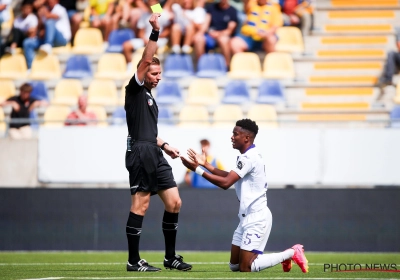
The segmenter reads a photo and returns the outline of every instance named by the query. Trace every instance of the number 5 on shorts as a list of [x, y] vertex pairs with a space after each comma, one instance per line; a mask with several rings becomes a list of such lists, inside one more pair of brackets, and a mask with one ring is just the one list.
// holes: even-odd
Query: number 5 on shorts
[[253, 235], [248, 233], [247, 232], [245, 239], [248, 239], [243, 241], [244, 245], [249, 245], [251, 243], [251, 239], [249, 238]]

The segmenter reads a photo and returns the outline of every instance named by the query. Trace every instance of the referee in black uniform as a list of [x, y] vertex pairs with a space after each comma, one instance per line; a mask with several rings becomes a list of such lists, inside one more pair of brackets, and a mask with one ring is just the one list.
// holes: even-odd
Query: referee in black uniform
[[176, 183], [173, 178], [172, 169], [163, 156], [162, 150], [173, 159], [179, 157], [179, 150], [172, 147], [158, 136], [158, 109], [157, 104], [151, 93], [151, 89], [156, 87], [161, 78], [161, 70], [160, 61], [154, 55], [156, 51], [160, 27], [158, 20], [160, 14], [154, 13], [149, 21], [153, 29], [137, 70], [126, 87], [125, 105], [127, 124], [129, 133], [126, 157], [126, 167], [129, 172], [130, 187], [132, 203], [126, 229], [129, 251], [129, 257], [127, 265], [127, 271], [155, 272], [162, 270], [148, 264], [145, 260], [140, 258], [139, 251], [139, 242], [142, 229], [142, 222], [150, 201], [150, 195], [158, 194], [165, 205], [162, 227], [165, 241], [165, 250], [164, 267], [169, 269], [190, 270], [192, 266], [184, 262], [182, 256], [176, 255], [175, 250], [176, 237], [178, 225], [178, 217], [181, 205], [181, 201]]

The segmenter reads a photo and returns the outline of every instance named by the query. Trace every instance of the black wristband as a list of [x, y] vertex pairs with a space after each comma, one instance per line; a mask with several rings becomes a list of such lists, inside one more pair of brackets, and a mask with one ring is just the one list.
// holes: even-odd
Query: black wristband
[[158, 40], [159, 35], [159, 31], [157, 31], [153, 29], [149, 37], [149, 41], [150, 40], [157, 42]]
[[167, 145], [169, 145], [169, 143], [165, 142], [161, 145], [160, 149], [161, 148], [163, 150], [164, 150], [164, 146]]

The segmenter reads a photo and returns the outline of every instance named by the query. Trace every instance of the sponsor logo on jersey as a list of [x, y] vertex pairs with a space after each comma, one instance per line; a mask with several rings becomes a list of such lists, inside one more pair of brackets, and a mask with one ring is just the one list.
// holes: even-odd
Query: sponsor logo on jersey
[[243, 164], [240, 160], [237, 164], [237, 168], [240, 170], [243, 168], [244, 164], [244, 162]]

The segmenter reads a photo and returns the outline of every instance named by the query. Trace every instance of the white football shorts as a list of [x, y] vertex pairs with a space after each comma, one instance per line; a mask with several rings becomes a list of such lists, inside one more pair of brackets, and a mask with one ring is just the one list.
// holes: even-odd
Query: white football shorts
[[256, 212], [248, 214], [246, 217], [242, 218], [238, 226], [233, 235], [232, 244], [237, 246], [244, 250], [248, 251], [252, 251], [256, 253], [262, 254], [264, 250], [268, 240], [270, 233], [272, 225], [272, 215], [268, 207]]

